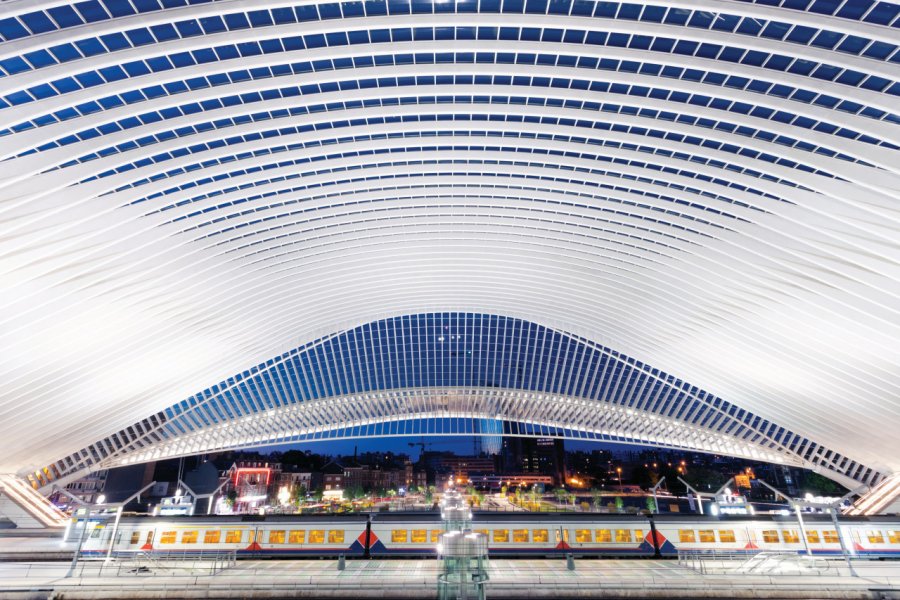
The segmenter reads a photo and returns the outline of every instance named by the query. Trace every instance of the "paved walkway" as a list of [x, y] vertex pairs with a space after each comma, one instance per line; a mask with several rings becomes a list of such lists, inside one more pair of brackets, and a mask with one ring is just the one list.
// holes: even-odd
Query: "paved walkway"
[[[414, 599], [435, 598], [439, 564], [434, 560], [347, 560], [345, 571], [338, 571], [336, 560], [295, 560], [291, 561], [239, 561], [236, 566], [210, 576], [209, 565], [197, 564], [175, 568], [157, 565], [146, 571], [128, 572], [133, 569], [91, 561], [80, 562], [73, 577], [66, 577], [69, 563], [0, 563], [0, 598], [49, 598], [52, 594], [66, 598], [379, 598]], [[819, 575], [753, 576], [733, 574], [703, 575], [670, 561], [634, 560], [577, 560], [574, 572], [567, 569], [564, 559], [502, 560], [490, 560], [488, 598], [648, 598], [900, 598], [900, 562], [875, 562], [858, 564], [859, 577], [850, 577], [837, 564], [832, 572]]]

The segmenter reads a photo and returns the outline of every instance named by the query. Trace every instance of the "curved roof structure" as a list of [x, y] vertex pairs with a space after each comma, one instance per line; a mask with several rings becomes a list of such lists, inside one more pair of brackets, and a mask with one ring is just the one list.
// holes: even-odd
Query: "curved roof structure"
[[[591, 435], [756, 456], [819, 468], [838, 479], [871, 483], [900, 468], [900, 316], [900, 217], [899, 4], [869, 0], [647, 0], [219, 1], [159, 0], [9, 0], [0, 4], [0, 280], [3, 284], [0, 338], [0, 438], [7, 441], [0, 468], [52, 480], [87, 468], [274, 439], [302, 439], [315, 429], [333, 431], [457, 415], [522, 422], [525, 435], [551, 426], [569, 436]], [[471, 378], [372, 379], [366, 386], [334, 384], [304, 396], [297, 382], [320, 380], [361, 355], [343, 352], [330, 366], [274, 384], [261, 373], [368, 328], [439, 318], [515, 324], [520, 339], [556, 339], [574, 351], [539, 386], [511, 375], [497, 388]], [[229, 414], [223, 390], [249, 380], [257, 410]], [[633, 370], [634, 381], [591, 384], [601, 364]], [[355, 408], [302, 419], [285, 414], [331, 404]], [[396, 344], [369, 366], [384, 371], [403, 356]], [[630, 417], [601, 423], [601, 411], [621, 409]], [[538, 374], [541, 352], [533, 351], [523, 369]], [[399, 398], [413, 398], [428, 410], [403, 410]], [[487, 329], [477, 339], [489, 345], [506, 338]], [[511, 345], [492, 358], [509, 370]], [[584, 415], [566, 412], [579, 402], [594, 402]], [[266, 418], [265, 436], [245, 433]]]

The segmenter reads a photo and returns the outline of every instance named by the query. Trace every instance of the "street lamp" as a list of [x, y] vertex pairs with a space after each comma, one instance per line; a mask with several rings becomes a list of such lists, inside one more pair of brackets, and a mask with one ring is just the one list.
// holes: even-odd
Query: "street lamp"
[[622, 486], [622, 482], [621, 477], [622, 469], [621, 467], [617, 467], [616, 469], [618, 477], [620, 487]]

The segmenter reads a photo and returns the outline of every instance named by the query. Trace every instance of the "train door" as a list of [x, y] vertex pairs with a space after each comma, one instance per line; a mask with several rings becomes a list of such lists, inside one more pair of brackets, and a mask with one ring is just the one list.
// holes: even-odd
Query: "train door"
[[558, 528], [555, 533], [556, 537], [556, 544], [557, 548], [569, 548], [569, 530], [564, 528]]

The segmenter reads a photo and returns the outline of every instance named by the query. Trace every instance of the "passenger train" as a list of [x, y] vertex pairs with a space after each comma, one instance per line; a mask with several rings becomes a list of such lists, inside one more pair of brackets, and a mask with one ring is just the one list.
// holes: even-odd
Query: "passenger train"
[[[807, 547], [817, 555], [840, 554], [842, 542], [829, 516], [808, 514], [804, 516], [805, 534], [794, 516], [707, 517], [691, 515], [613, 515], [580, 513], [475, 513], [472, 529], [487, 534], [491, 556], [548, 556], [565, 553], [600, 557], [643, 556], [676, 556], [678, 551], [691, 550], [749, 551], [768, 550], [806, 552]], [[436, 512], [333, 515], [261, 516], [123, 517], [112, 541], [114, 523], [90, 521], [83, 544], [85, 555], [106, 555], [111, 546], [115, 556], [141, 552], [162, 553], [173, 551], [211, 552], [236, 551], [239, 557], [301, 557], [306, 556], [389, 557], [419, 557], [436, 555], [439, 534], [443, 531], [440, 515]], [[853, 555], [876, 558], [900, 557], [900, 519], [895, 517], [841, 518], [840, 527], [845, 547]]]

